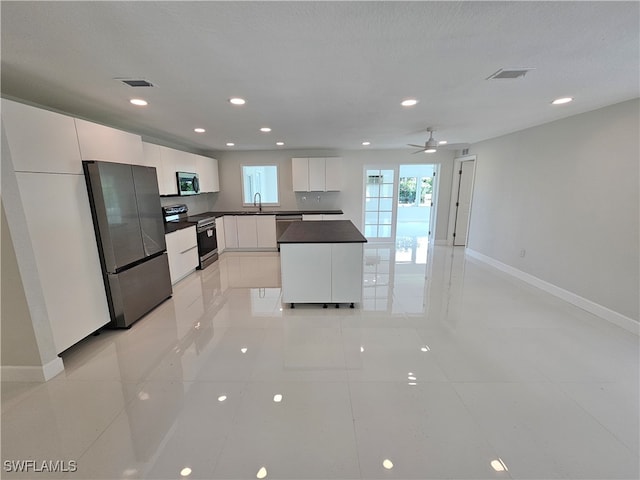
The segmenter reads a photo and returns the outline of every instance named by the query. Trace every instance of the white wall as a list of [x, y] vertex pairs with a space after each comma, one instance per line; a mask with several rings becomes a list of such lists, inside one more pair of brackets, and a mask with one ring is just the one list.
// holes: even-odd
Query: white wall
[[637, 99], [475, 144], [469, 152], [477, 155], [475, 182], [468, 247], [474, 251], [588, 300], [635, 321], [639, 321], [639, 157], [639, 103]]
[[[372, 150], [364, 149], [349, 151], [286, 151], [216, 152], [214, 156], [219, 160], [219, 170], [221, 190], [214, 201], [213, 210], [220, 211], [242, 210], [240, 165], [277, 164], [279, 169], [280, 210], [324, 210], [341, 209], [356, 226], [362, 227], [363, 179], [365, 165], [432, 164], [441, 164], [437, 222], [434, 240], [444, 242], [447, 234], [448, 219], [454, 152], [442, 151], [427, 155], [411, 155], [411, 150]], [[293, 192], [291, 166], [291, 157], [321, 157], [337, 156], [342, 157], [343, 190], [339, 192], [315, 192], [307, 193]]]

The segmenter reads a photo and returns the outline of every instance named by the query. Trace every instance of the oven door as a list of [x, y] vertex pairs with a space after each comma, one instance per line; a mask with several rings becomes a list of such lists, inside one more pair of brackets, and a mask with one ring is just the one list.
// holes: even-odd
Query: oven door
[[217, 254], [218, 250], [215, 223], [206, 226], [198, 227], [197, 232], [197, 240], [200, 263], [199, 268], [202, 269], [217, 260], [218, 256]]

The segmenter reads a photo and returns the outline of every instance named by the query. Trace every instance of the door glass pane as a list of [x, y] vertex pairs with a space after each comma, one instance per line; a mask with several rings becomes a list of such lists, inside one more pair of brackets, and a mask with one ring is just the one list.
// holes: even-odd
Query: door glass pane
[[380, 194], [380, 185], [376, 184], [367, 184], [366, 187], [366, 197], [378, 197]]
[[378, 228], [378, 237], [382, 238], [383, 237], [388, 238], [386, 237], [391, 237], [391, 225], [380, 225]]
[[381, 211], [378, 215], [378, 220], [379, 224], [391, 225], [392, 221], [392, 212]]
[[365, 217], [365, 224], [369, 225], [373, 225], [378, 223], [378, 213], [379, 212], [376, 211], [372, 212], [366, 212]]
[[380, 185], [380, 196], [385, 197], [393, 197], [393, 184], [385, 184], [387, 183]]
[[391, 211], [393, 207], [393, 199], [391, 198], [380, 198], [379, 210], [384, 211]]
[[377, 225], [365, 225], [365, 237], [370, 238], [378, 237], [377, 236]]
[[367, 200], [366, 198], [365, 209], [367, 211], [377, 211], [379, 202], [378, 198], [368, 198]]

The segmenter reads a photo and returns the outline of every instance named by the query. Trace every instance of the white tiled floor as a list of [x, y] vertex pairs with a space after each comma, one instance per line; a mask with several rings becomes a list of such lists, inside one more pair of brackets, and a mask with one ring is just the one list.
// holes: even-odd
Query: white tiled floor
[[[436, 246], [426, 264], [395, 263], [393, 248], [368, 245], [365, 256], [365, 299], [358, 309], [298, 305], [294, 310], [280, 303], [279, 257], [275, 254], [224, 254], [216, 264], [181, 281], [174, 289], [174, 296], [128, 330], [103, 332], [84, 341], [63, 355], [66, 371], [46, 384], [2, 383], [2, 478], [307, 479], [481, 479], [508, 478], [637, 479], [639, 475], [639, 358], [638, 337], [544, 293], [464, 257], [464, 250]], [[9, 474], [5, 460], [77, 461], [77, 472]]]

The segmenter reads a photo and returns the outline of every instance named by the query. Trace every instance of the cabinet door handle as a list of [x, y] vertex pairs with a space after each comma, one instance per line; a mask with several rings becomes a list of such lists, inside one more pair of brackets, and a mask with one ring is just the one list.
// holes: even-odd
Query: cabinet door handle
[[180, 252], [180, 254], [183, 254], [188, 252], [198, 247], [197, 246], [197, 245], [194, 246], [189, 248], [185, 250]]

